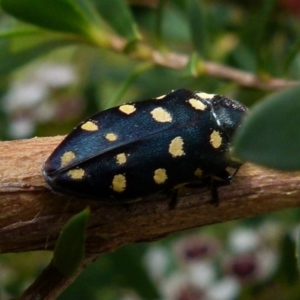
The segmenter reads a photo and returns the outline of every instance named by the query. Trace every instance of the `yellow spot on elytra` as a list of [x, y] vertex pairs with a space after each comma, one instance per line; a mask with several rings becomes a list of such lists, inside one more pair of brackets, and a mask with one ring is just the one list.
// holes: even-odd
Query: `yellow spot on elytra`
[[170, 113], [166, 110], [160, 107], [153, 109], [151, 112], [152, 117], [158, 122], [170, 122], [172, 121], [172, 117]]
[[117, 164], [121, 165], [126, 163], [127, 159], [127, 157], [125, 153], [121, 153], [117, 155], [116, 154], [116, 158], [115, 156]]
[[174, 157], [185, 155], [185, 153], [183, 149], [184, 142], [182, 138], [183, 137], [178, 136], [173, 139], [169, 145], [169, 153]]
[[85, 122], [85, 123], [81, 125], [81, 129], [85, 130], [86, 131], [97, 131], [99, 128], [97, 124], [96, 125], [95, 121], [89, 121]]
[[72, 151], [68, 151], [64, 153], [61, 157], [61, 167], [63, 167], [67, 165], [73, 160], [74, 160], [76, 156], [74, 152]]
[[121, 105], [119, 108], [120, 111], [128, 115], [129, 115], [136, 111], [136, 109], [134, 105], [132, 104], [123, 104], [125, 105]]
[[222, 142], [222, 138], [219, 132], [215, 130], [211, 133], [210, 138], [210, 142], [213, 147], [217, 149], [218, 148], [221, 146]]
[[160, 96], [159, 96], [154, 99], [159, 100], [160, 100], [164, 99], [166, 95], [162, 95]]
[[67, 175], [71, 178], [75, 180], [79, 180], [83, 178], [85, 174], [85, 171], [83, 169], [79, 168], [77, 169], [69, 170], [67, 173]]
[[114, 133], [109, 133], [105, 135], [105, 137], [107, 140], [112, 142], [117, 140], [118, 136]]
[[126, 179], [125, 175], [121, 174], [117, 174], [119, 175], [115, 175], [112, 182], [112, 189], [116, 192], [120, 193], [124, 191], [126, 187]]
[[201, 98], [204, 99], [208, 99], [209, 100], [213, 98], [213, 97], [217, 95], [213, 94], [210, 94], [202, 92], [198, 93], [195, 94], [197, 95]]
[[199, 168], [197, 168], [194, 173], [195, 176], [197, 177], [201, 177], [203, 173], [201, 169]]
[[198, 110], [204, 111], [206, 109], [206, 105], [201, 101], [197, 99], [192, 98], [187, 101], [191, 104], [191, 106], [194, 108]]
[[162, 184], [166, 181], [168, 177], [167, 178], [166, 170], [162, 168], [158, 168], [160, 169], [156, 169], [154, 173], [154, 177], [153, 177], [155, 182], [158, 184]]

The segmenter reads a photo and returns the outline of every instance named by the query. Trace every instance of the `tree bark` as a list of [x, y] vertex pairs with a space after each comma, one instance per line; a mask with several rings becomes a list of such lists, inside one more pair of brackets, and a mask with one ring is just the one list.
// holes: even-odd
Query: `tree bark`
[[93, 255], [114, 250], [123, 245], [130, 243], [144, 241], [153, 241], [177, 231], [256, 215], [298, 206], [300, 202], [300, 173], [286, 173], [270, 170], [249, 164], [243, 165], [231, 185], [219, 188], [220, 203], [218, 207], [211, 204], [211, 192], [206, 189], [186, 189], [180, 192], [176, 208], [170, 211], [168, 195], [154, 195], [146, 198], [141, 201], [123, 205], [110, 205], [109, 200], [105, 203], [53, 194], [48, 188], [41, 173], [42, 164], [63, 138], [63, 136], [47, 138], [38, 138], [0, 143], [0, 253], [29, 251], [36, 250], [52, 250], [62, 227], [70, 217], [89, 206], [92, 212], [87, 231], [86, 248], [87, 255]]

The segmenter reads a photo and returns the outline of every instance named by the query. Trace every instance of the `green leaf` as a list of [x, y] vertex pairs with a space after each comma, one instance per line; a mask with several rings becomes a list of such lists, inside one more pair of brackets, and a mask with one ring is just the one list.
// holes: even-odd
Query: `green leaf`
[[199, 58], [197, 53], [196, 52], [192, 52], [190, 56], [187, 65], [186, 65], [184, 70], [183, 75], [187, 77], [193, 76], [196, 77], [199, 73], [199, 65], [201, 65], [200, 61], [199, 63]]
[[101, 34], [99, 25], [100, 23], [100, 18], [98, 23], [95, 18], [95, 14], [92, 12], [92, 8], [88, 10], [89, 5], [87, 4], [84, 6], [79, 3], [75, 0], [50, 0], [52, 1], [44, 0], [1, 0], [1, 6], [6, 12], [21, 20], [44, 28], [61, 32], [76, 34], [94, 41], [101, 41]]
[[22, 26], [18, 26], [18, 27], [6, 29], [1, 29], [0, 32], [0, 39], [5, 38], [21, 37], [28, 36], [41, 33], [41, 31], [39, 28], [35, 27], [28, 26], [24, 27]]
[[[277, 272], [276, 277], [281, 284], [286, 284], [290, 286], [298, 283], [299, 277], [299, 273], [297, 269], [298, 255], [299, 248], [298, 241], [296, 246], [295, 242], [291, 234], [287, 234], [281, 239], [280, 254], [280, 258], [278, 262]], [[296, 257], [294, 256], [296, 251]], [[293, 297], [290, 298], [293, 299]]]
[[300, 37], [298, 34], [297, 38], [293, 44], [288, 47], [289, 49], [288, 53], [287, 54], [284, 58], [283, 69], [282, 67], [283, 71], [286, 71], [290, 66], [293, 67], [297, 66], [297, 65], [296, 61], [299, 54], [300, 44]]
[[297, 261], [298, 273], [300, 273], [300, 231], [298, 230], [296, 238], [296, 257]]
[[117, 104], [123, 96], [133, 82], [142, 74], [148, 71], [153, 68], [154, 68], [154, 64], [151, 62], [147, 62], [145, 63], [139, 64], [134, 70], [123, 82], [112, 97], [111, 100], [106, 103], [105, 108], [109, 108], [113, 106], [116, 106]]
[[74, 273], [79, 266], [84, 256], [85, 248], [85, 234], [87, 222], [89, 218], [90, 214], [90, 209], [87, 208], [70, 219], [64, 227], [61, 232], [54, 250], [53, 263], [58, 270], [65, 276], [69, 277], [74, 274]]
[[300, 112], [300, 86], [296, 86], [270, 95], [263, 100], [254, 108], [246, 119], [244, 123], [238, 131], [233, 144], [233, 154], [241, 159], [277, 169], [291, 171], [300, 170], [300, 132], [299, 128]]
[[124, 280], [121, 284], [137, 292], [141, 299], [161, 299], [157, 288], [151, 279], [146, 269], [141, 262], [142, 262], [143, 258], [143, 253], [139, 252], [136, 245], [128, 245], [119, 249], [110, 255], [113, 273], [117, 275]]
[[128, 4], [125, 0], [93, 0], [98, 10], [101, 15], [106, 21], [116, 32], [130, 41], [139, 39], [140, 35], [138, 31], [137, 25], [134, 19]]
[[278, 0], [266, 0], [262, 1], [259, 9], [257, 9], [255, 14], [250, 14], [251, 18], [247, 22], [245, 28], [243, 28], [247, 31], [242, 32], [242, 37], [247, 43], [252, 50], [255, 55], [258, 67], [261, 67], [262, 58], [262, 54], [265, 49], [267, 41], [270, 35], [271, 23], [273, 12], [277, 4]]
[[[30, 39], [38, 39], [38, 35], [28, 36], [26, 41], [28, 46], [24, 49], [20, 49], [20, 47], [16, 47], [14, 44], [15, 39], [0, 38], [0, 77], [5, 76], [20, 67], [42, 55], [44, 55], [55, 49], [71, 44], [70, 41], [59, 38], [54, 39], [50, 40], [45, 40], [36, 44], [30, 45]], [[10, 36], [16, 35], [16, 39], [20, 42], [27, 37], [17, 37], [18, 33], [6, 32], [7, 36], [12, 35]]]
[[264, 40], [265, 38], [268, 33], [268, 24], [270, 21], [272, 17], [272, 13], [275, 8], [278, 1], [279, 0], [267, 0], [262, 3], [262, 6], [260, 10], [258, 10], [257, 21], [257, 23], [255, 29], [256, 34], [255, 35], [255, 39], [256, 45], [255, 43], [254, 47], [261, 48], [262, 45], [264, 45]]
[[189, 2], [188, 0], [188, 13], [190, 25], [190, 29], [193, 42], [194, 45], [199, 55], [204, 58], [207, 58], [208, 51], [207, 46], [208, 46], [207, 39], [207, 35], [208, 31], [206, 19], [206, 13], [203, 1], [194, 0], [190, 0]]
[[161, 45], [163, 41], [163, 31], [162, 33], [163, 26], [164, 14], [168, 1], [169, 0], [159, 0], [155, 12], [156, 17], [155, 18], [155, 33], [156, 41], [158, 45]]

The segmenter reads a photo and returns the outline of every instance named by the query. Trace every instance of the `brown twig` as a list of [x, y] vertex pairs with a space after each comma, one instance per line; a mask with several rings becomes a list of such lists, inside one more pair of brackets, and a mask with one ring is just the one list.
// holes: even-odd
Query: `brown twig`
[[49, 300], [56, 299], [76, 278], [85, 267], [90, 263], [97, 259], [98, 255], [90, 255], [85, 258], [82, 262], [80, 267], [75, 274], [71, 277], [66, 277], [61, 274], [57, 268], [53, 265], [52, 260], [50, 263], [43, 271], [40, 275], [24, 292], [18, 300], [29, 300], [38, 299]]
[[[112, 251], [125, 244], [142, 241], [153, 241], [177, 231], [257, 215], [300, 205], [300, 173], [281, 173], [246, 164], [241, 169], [230, 186], [220, 188], [220, 205], [216, 207], [210, 204], [211, 196], [210, 191], [190, 191], [189, 195], [181, 194], [176, 209], [170, 210], [168, 200], [165, 195], [157, 195], [146, 198], [142, 201], [125, 205], [110, 205], [93, 201], [72, 198], [53, 194], [47, 187], [41, 173], [41, 167], [46, 158], [62, 139], [63, 137], [37, 138], [26, 140], [0, 143], [0, 243], [0, 253], [53, 249], [61, 228], [71, 216], [89, 206], [92, 212], [87, 231], [86, 248], [87, 255], [79, 271], [88, 263], [102, 253]], [[54, 299], [54, 295], [62, 291], [74, 278], [65, 278], [54, 272], [50, 265], [39, 280], [24, 294], [22, 299], [31, 299], [30, 296], [43, 293], [43, 299]]]
[[125, 205], [108, 205], [109, 201], [105, 203], [73, 198], [54, 194], [48, 189], [41, 173], [41, 167], [46, 158], [62, 139], [62, 137], [36, 138], [27, 140], [4, 142], [0, 142], [0, 167], [1, 171], [0, 180], [0, 249], [2, 253], [27, 251], [48, 249], [52, 250], [61, 228], [69, 218], [86, 207], [90, 205], [92, 213], [87, 233], [87, 254], [97, 254], [113, 250], [122, 245], [143, 240], [150, 241], [180, 230], [246, 217], [290, 207], [297, 206], [300, 201], [300, 173], [281, 173], [261, 168], [248, 164], [244, 165], [230, 186], [220, 188], [220, 205], [215, 207], [209, 203], [211, 196], [209, 191], [202, 191], [200, 195], [193, 189], [189, 195], [180, 195], [177, 209], [169, 211], [167, 195], [157, 195], [146, 198], [142, 201]]
[[[252, 73], [240, 70], [217, 63], [209, 61], [200, 61], [196, 67], [197, 74], [193, 73], [194, 76], [206, 75], [226, 80], [232, 81], [244, 87], [250, 88], [254, 88], [269, 91], [274, 91], [299, 84], [299, 81], [291, 80], [286, 80], [278, 78], [262, 78]], [[147, 45], [142, 43], [137, 43], [134, 49], [130, 54], [134, 59], [140, 60], [151, 61], [156, 65], [171, 68], [171, 69], [184, 70], [188, 63], [189, 59], [188, 55], [171, 52], [164, 53], [154, 49]], [[126, 47], [126, 40], [119, 37], [111, 35], [108, 42], [110, 50], [117, 52], [123, 52]]]

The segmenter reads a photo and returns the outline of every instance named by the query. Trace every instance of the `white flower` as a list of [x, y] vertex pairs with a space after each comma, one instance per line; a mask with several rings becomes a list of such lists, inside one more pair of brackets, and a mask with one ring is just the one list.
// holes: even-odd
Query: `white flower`
[[146, 254], [144, 260], [146, 266], [149, 271], [150, 275], [152, 278], [157, 279], [161, 278], [164, 274], [166, 270], [169, 263], [169, 255], [168, 251], [161, 247], [155, 246], [157, 247], [152, 247]]
[[175, 245], [174, 250], [180, 262], [187, 264], [192, 263], [196, 261], [207, 260], [211, 260], [217, 253], [220, 248], [219, 241], [212, 237], [204, 235], [193, 235], [185, 237], [179, 240]]
[[241, 253], [250, 252], [256, 249], [259, 245], [260, 241], [259, 236], [254, 230], [246, 229], [236, 229], [231, 232], [228, 238], [229, 242], [230, 249], [235, 253]]
[[211, 285], [207, 292], [207, 299], [210, 300], [229, 300], [236, 299], [238, 295], [240, 292], [240, 286], [239, 282], [235, 279], [231, 277], [225, 277], [225, 278]]
[[4, 97], [4, 108], [7, 112], [11, 112], [17, 110], [21, 108], [30, 108], [34, 107], [39, 103], [46, 97], [48, 96], [48, 91], [46, 85], [43, 84], [37, 81], [30, 81], [28, 82], [15, 82], [11, 87], [8, 92]]
[[18, 118], [11, 120], [11, 121], [8, 128], [8, 132], [9, 136], [15, 139], [19, 139], [28, 137], [33, 135], [34, 130], [35, 126], [33, 120], [29, 118], [21, 117], [23, 118]]
[[7, 93], [4, 97], [4, 109], [8, 112], [10, 112], [24, 108], [35, 108], [37, 104], [45, 100], [50, 94], [51, 88], [60, 88], [74, 83], [77, 78], [76, 74], [74, 70], [71, 66], [67, 65], [50, 64], [48, 65], [43, 65], [36, 69], [34, 73], [27, 77], [26, 80], [18, 80], [14, 81]]
[[38, 81], [43, 82], [47, 85], [54, 88], [58, 88], [63, 87], [69, 85], [73, 83], [77, 80], [77, 77], [75, 72], [71, 65], [63, 64], [44, 64], [36, 70], [35, 75]]
[[206, 290], [201, 288], [196, 287], [190, 282], [189, 281], [185, 274], [181, 273], [176, 273], [176, 274], [161, 282], [160, 286], [161, 286], [162, 299], [166, 300], [183, 299], [190, 299], [192, 296], [192, 299], [206, 299], [205, 296]]
[[269, 247], [278, 248], [280, 245], [282, 241], [283, 236], [285, 233], [284, 229], [281, 223], [272, 221], [266, 221], [259, 227], [258, 232], [261, 241], [263, 241], [263, 244], [269, 246]]
[[35, 121], [46, 122], [52, 119], [55, 115], [56, 110], [55, 109], [55, 105], [52, 103], [46, 102], [44, 102], [37, 106], [34, 112]]
[[279, 259], [277, 252], [269, 250], [262, 250], [257, 252], [257, 258], [260, 265], [260, 271], [258, 275], [260, 280], [263, 280], [267, 279], [272, 275], [273, 275], [277, 268], [278, 267]]
[[196, 262], [189, 264], [188, 268], [187, 269], [187, 277], [190, 283], [194, 286], [204, 288], [212, 284], [216, 277], [216, 270], [212, 262], [200, 261], [202, 262]]

